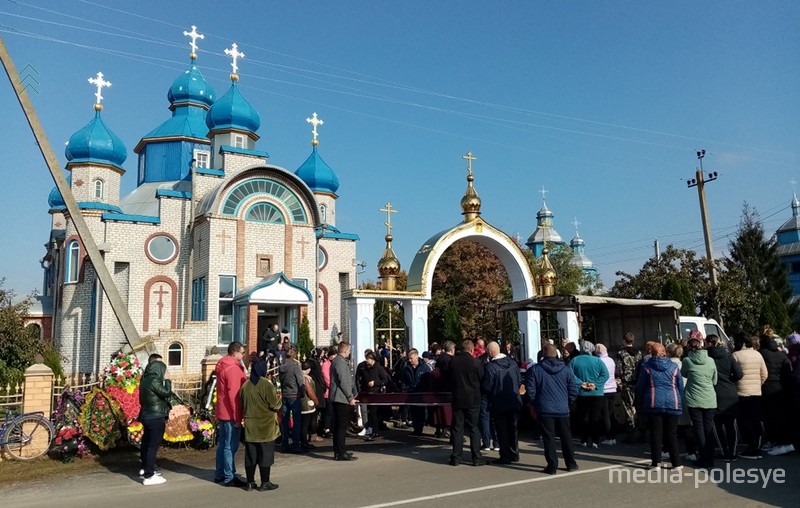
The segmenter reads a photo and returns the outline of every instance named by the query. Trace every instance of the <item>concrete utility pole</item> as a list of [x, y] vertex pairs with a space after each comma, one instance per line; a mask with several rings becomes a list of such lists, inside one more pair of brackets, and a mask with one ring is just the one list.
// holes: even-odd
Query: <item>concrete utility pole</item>
[[[718, 287], [718, 281], [717, 272], [713, 256], [713, 248], [709, 222], [708, 217], [706, 200], [704, 188], [706, 183], [713, 181], [717, 179], [717, 172], [712, 172], [708, 174], [708, 178], [705, 177], [703, 167], [703, 159], [707, 151], [703, 149], [696, 152], [700, 167], [696, 171], [695, 179], [687, 180], [687, 188], [697, 187], [698, 193], [707, 258], [709, 263], [710, 276], [713, 287]], [[717, 318], [721, 321], [721, 316], [718, 304], [716, 310]]]
[[64, 199], [65, 205], [92, 264], [125, 336], [131, 351], [135, 353], [143, 350], [149, 354], [148, 343], [142, 340], [115, 285], [111, 275], [84, 219], [49, 142], [27, 93], [21, 86], [21, 80], [2, 38], [0, 36], [0, 58], [37, 143], [58, 189]]

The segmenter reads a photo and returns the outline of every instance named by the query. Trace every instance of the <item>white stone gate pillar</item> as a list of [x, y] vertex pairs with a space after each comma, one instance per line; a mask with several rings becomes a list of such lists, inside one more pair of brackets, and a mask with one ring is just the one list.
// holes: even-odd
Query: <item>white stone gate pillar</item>
[[347, 299], [349, 313], [350, 327], [351, 357], [354, 365], [358, 365], [362, 361], [364, 361], [364, 350], [368, 348], [374, 348], [374, 308], [376, 300], [373, 298], [353, 297]]
[[409, 346], [418, 350], [421, 354], [428, 349], [428, 310], [429, 300], [425, 299], [411, 299], [403, 301], [404, 313], [405, 321], [408, 328], [409, 338]]
[[521, 338], [522, 354], [522, 361], [532, 360], [535, 364], [541, 345], [541, 338], [540, 315], [540, 311], [525, 311], [518, 312], [519, 328], [523, 335]]
[[570, 339], [577, 347], [580, 336], [580, 328], [578, 320], [577, 313], [573, 311], [561, 311], [557, 313], [557, 320], [560, 326], [564, 331], [565, 337]]

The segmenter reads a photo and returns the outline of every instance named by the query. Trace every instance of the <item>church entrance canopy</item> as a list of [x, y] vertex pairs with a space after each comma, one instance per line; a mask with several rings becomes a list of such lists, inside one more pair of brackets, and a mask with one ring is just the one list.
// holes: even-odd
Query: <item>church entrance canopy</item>
[[258, 337], [262, 336], [272, 324], [277, 324], [281, 329], [286, 328], [292, 341], [296, 343], [300, 317], [300, 309], [312, 303], [312, 296], [309, 290], [303, 286], [287, 278], [285, 273], [281, 272], [265, 278], [260, 282], [239, 291], [234, 297], [235, 316], [234, 321], [234, 339], [247, 345], [249, 353], [256, 352]]

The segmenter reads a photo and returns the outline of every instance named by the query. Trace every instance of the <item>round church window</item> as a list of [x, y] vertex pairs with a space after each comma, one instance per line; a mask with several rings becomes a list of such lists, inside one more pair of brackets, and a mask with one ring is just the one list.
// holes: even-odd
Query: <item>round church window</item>
[[318, 256], [317, 254], [318, 262], [318, 269], [321, 270], [326, 266], [328, 258], [327, 253], [324, 248], [320, 246], [318, 250]]
[[164, 264], [171, 262], [177, 256], [177, 241], [171, 235], [164, 233], [159, 233], [152, 236], [146, 243], [146, 253], [149, 259], [155, 263]]

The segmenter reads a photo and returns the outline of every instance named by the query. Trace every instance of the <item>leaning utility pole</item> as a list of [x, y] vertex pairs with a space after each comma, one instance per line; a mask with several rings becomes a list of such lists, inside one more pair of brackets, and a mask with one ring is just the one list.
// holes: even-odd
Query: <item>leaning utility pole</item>
[[21, 80], [2, 38], [0, 36], [0, 58], [37, 143], [58, 189], [64, 200], [66, 207], [81, 240], [125, 336], [131, 351], [135, 353], [144, 350], [149, 353], [148, 348], [149, 343], [142, 341], [123, 301], [118, 291], [111, 275], [84, 219], [64, 175], [61, 170], [54, 152], [49, 142], [27, 93], [21, 86]]
[[[703, 166], [703, 159], [707, 151], [703, 149], [696, 152], [700, 167], [696, 171], [695, 179], [687, 180], [687, 187], [697, 187], [698, 193], [707, 258], [709, 266], [711, 281], [714, 288], [718, 288], [718, 282], [716, 266], [714, 262], [712, 240], [708, 217], [706, 200], [704, 187], [706, 183], [713, 181], [717, 179], [717, 172], [712, 172], [708, 174], [708, 178], [705, 177]], [[716, 308], [717, 317], [721, 325], [721, 317], [719, 305], [717, 303]]]

